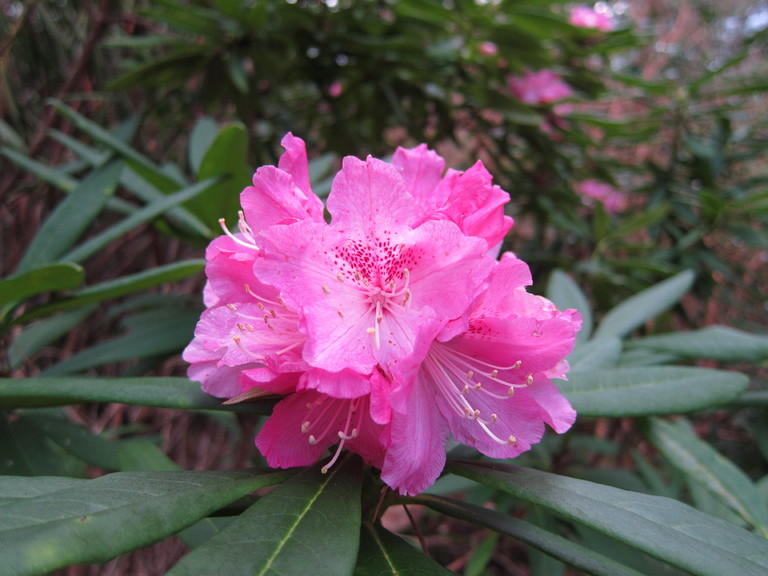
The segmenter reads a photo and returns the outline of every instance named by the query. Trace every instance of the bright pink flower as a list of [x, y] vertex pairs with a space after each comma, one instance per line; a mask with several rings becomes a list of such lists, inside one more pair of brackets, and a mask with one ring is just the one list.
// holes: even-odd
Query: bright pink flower
[[593, 205], [595, 200], [600, 201], [608, 214], [615, 214], [625, 209], [626, 205], [626, 199], [624, 195], [619, 192], [610, 185], [606, 183], [590, 179], [581, 182], [576, 185], [576, 191], [580, 195], [585, 206], [590, 207]]
[[343, 93], [344, 87], [342, 81], [335, 81], [331, 83], [328, 89], [329, 96], [333, 98], [338, 98]]
[[548, 69], [536, 71], [525, 71], [523, 76], [509, 76], [508, 81], [512, 94], [524, 103], [532, 105], [540, 105], [551, 104], [572, 96], [573, 92], [572, 88], [562, 80], [558, 74]]
[[254, 262], [254, 271], [261, 279], [293, 297], [305, 314], [308, 339], [304, 348], [304, 357], [310, 365], [333, 373], [347, 368], [368, 375], [378, 365], [386, 366], [413, 353], [419, 325], [435, 321], [443, 323], [462, 314], [492, 266], [492, 260], [484, 255], [488, 247], [482, 239], [465, 236], [454, 223], [446, 221], [428, 221], [413, 229], [409, 224], [413, 219], [414, 201], [397, 169], [392, 165], [370, 158], [366, 162], [348, 156], [333, 183], [327, 206], [332, 215], [331, 225], [305, 220], [289, 226], [277, 226], [264, 230], [259, 239], [263, 257]]
[[545, 422], [559, 434], [569, 429], [575, 419], [575, 412], [550, 380], [549, 375], [564, 376], [568, 366], [562, 361], [570, 352], [581, 323], [579, 314], [572, 310], [561, 312], [547, 299], [527, 293], [525, 286], [531, 283], [527, 265], [508, 253], [496, 266], [486, 290], [478, 296], [470, 311], [467, 329], [447, 339], [434, 339], [422, 361], [418, 354], [393, 369], [392, 407], [390, 441], [382, 471], [383, 480], [403, 494], [417, 494], [432, 484], [442, 470], [445, 460], [445, 442], [449, 435], [493, 458], [511, 458], [527, 450], [543, 436]]
[[509, 201], [509, 195], [498, 186], [492, 185], [492, 177], [480, 161], [466, 171], [462, 172], [449, 169], [443, 177], [445, 162], [436, 152], [429, 150], [424, 143], [412, 149], [397, 148], [391, 162], [400, 170], [407, 188], [415, 202], [412, 225], [416, 226], [428, 220], [448, 220], [456, 223], [465, 235], [483, 238], [490, 249], [498, 246], [513, 224], [513, 219], [504, 214], [503, 206]]
[[613, 23], [610, 17], [607, 13], [597, 11], [593, 8], [583, 5], [578, 5], [572, 8], [569, 17], [569, 23], [574, 26], [585, 28], [596, 29], [602, 31], [610, 31], [613, 27]]

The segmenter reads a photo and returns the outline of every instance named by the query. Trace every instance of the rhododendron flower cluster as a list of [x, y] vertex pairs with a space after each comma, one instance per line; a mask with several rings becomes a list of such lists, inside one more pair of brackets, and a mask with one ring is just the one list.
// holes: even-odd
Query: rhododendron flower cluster
[[282, 397], [254, 441], [272, 467], [308, 466], [328, 453], [323, 471], [331, 467], [346, 448], [381, 470], [382, 480], [403, 494], [417, 494], [433, 484], [444, 468], [446, 443], [450, 436], [490, 457], [513, 458], [541, 439], [545, 424], [562, 433], [574, 423], [575, 412], [550, 379], [564, 377], [580, 319], [576, 310], [559, 311], [550, 301], [525, 291], [532, 281], [527, 265], [509, 252], [496, 257], [513, 220], [503, 213], [509, 199], [480, 162], [465, 171], [445, 170], [444, 160], [424, 145], [396, 151], [390, 164], [373, 158], [345, 158], [326, 202], [331, 222], [326, 222], [323, 203], [311, 190], [304, 142], [288, 133], [282, 142], [286, 150], [276, 166], [260, 167], [241, 196], [239, 231], [220, 236], [207, 247], [205, 310], [183, 357], [190, 363], [189, 376], [215, 397], [229, 398], [271, 393]]
[[526, 70], [522, 76], [508, 76], [508, 82], [510, 90], [515, 97], [524, 103], [536, 106], [551, 104], [573, 96], [573, 90], [568, 84], [564, 82], [558, 74], [548, 68], [537, 71]]
[[610, 31], [613, 27], [613, 23], [611, 18], [606, 12], [598, 12], [595, 9], [585, 5], [578, 5], [573, 7], [569, 15], [569, 23], [574, 26], [599, 30], [602, 31]]

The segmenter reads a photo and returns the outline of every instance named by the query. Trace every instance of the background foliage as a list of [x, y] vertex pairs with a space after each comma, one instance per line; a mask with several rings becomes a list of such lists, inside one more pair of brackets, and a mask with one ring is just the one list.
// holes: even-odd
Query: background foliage
[[[603, 33], [567, 25], [568, 4], [541, 1], [289, 2], [194, 1], [2, 2], [0, 154], [1, 236], [0, 322], [5, 353], [0, 382], [0, 546], [12, 574], [38, 574], [68, 566], [71, 574], [117, 570], [159, 573], [263, 572], [391, 573], [536, 574], [764, 574], [768, 564], [768, 431], [766, 423], [766, 180], [763, 4], [731, 7], [726, 15], [702, 3], [600, 3], [614, 12], [617, 30]], [[280, 137], [290, 129], [308, 141], [314, 190], [328, 192], [330, 174], [341, 155], [390, 154], [395, 146], [429, 142], [457, 168], [481, 158], [513, 200], [510, 211], [517, 221], [507, 247], [532, 264], [536, 286], [560, 306], [582, 310], [586, 320], [563, 390], [580, 414], [578, 426], [565, 437], [551, 437], [509, 466], [456, 448], [446, 476], [428, 493], [408, 500], [380, 492], [381, 483], [353, 457], [322, 478], [316, 470], [268, 472], [252, 446], [253, 431], [271, 406], [264, 402], [224, 408], [187, 380], [177, 354], [188, 343], [201, 309], [202, 248], [216, 234], [218, 217], [235, 218], [240, 191], [256, 166], [275, 161]], [[576, 91], [569, 108], [524, 105], [511, 95], [507, 76], [544, 68], [556, 70]], [[588, 178], [610, 183], [627, 196], [627, 210], [611, 215], [602, 204], [584, 205], [575, 184]], [[164, 545], [122, 555], [173, 535]], [[482, 50], [482, 42], [494, 42], [496, 54]], [[419, 541], [429, 557], [403, 540]]]

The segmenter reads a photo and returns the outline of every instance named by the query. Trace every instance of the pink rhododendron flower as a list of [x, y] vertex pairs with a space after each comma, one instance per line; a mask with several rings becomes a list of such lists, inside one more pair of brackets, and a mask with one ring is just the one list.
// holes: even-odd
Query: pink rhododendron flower
[[[527, 265], [510, 254], [505, 254], [495, 268], [486, 289], [480, 293], [471, 307], [467, 327], [454, 336], [447, 332], [430, 342], [426, 356], [415, 366], [420, 354], [394, 369], [390, 444], [382, 470], [382, 479], [403, 494], [417, 494], [432, 484], [442, 470], [445, 459], [444, 444], [450, 433], [457, 440], [493, 458], [511, 458], [527, 450], [543, 436], [545, 422], [557, 432], [564, 432], [574, 423], [576, 413], [549, 379], [550, 373], [561, 377], [567, 369], [563, 359], [571, 350], [582, 321], [578, 313], [572, 310], [561, 312], [547, 299], [527, 293], [524, 287], [532, 282]], [[415, 443], [409, 439], [425, 439]]]
[[613, 24], [609, 15], [603, 12], [599, 12], [592, 8], [585, 5], [577, 5], [572, 8], [569, 17], [569, 23], [574, 26], [585, 28], [596, 29], [602, 31], [609, 31], [613, 29]]
[[444, 160], [424, 145], [395, 151], [392, 162], [346, 157], [326, 201], [331, 222], [324, 220], [325, 207], [311, 189], [304, 142], [290, 134], [282, 140], [286, 150], [276, 166], [260, 167], [242, 194], [238, 231], [216, 238], [206, 250], [205, 309], [183, 357], [190, 363], [188, 374], [214, 396], [234, 399], [267, 393], [283, 397], [255, 439], [271, 467], [308, 466], [332, 450], [324, 471], [334, 464], [344, 448], [360, 454], [366, 462], [382, 470], [383, 480], [403, 493], [415, 494], [431, 485], [442, 471], [448, 434], [492, 457], [514, 457], [540, 439], [546, 423], [560, 433], [569, 427], [576, 415], [549, 379], [564, 377], [579, 318], [575, 311], [559, 312], [549, 301], [524, 291], [531, 279], [526, 265], [508, 253], [497, 263], [495, 257], [513, 221], [503, 211], [509, 199], [480, 162], [465, 171], [446, 170]]
[[626, 202], [625, 196], [608, 184], [600, 181], [590, 179], [581, 182], [576, 185], [576, 191], [580, 195], [585, 206], [591, 207], [595, 200], [602, 202], [607, 213], [614, 214], [621, 211], [625, 208]]
[[558, 74], [548, 69], [536, 71], [525, 71], [523, 76], [509, 76], [508, 81], [512, 94], [522, 102], [532, 105], [545, 105], [560, 101], [573, 95], [573, 90], [568, 84], [564, 82]]

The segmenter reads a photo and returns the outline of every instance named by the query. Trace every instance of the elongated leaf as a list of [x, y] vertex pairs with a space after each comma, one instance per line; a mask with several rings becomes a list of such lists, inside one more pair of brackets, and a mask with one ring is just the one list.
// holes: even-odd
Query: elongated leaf
[[633, 349], [639, 348], [675, 354], [681, 357], [692, 358], [702, 358], [734, 362], [745, 361], [759, 362], [768, 359], [768, 336], [753, 334], [727, 327], [715, 325], [699, 330], [653, 336], [631, 340], [627, 343], [627, 347]]
[[592, 318], [591, 309], [588, 300], [583, 292], [570, 276], [561, 270], [554, 270], [551, 275], [547, 287], [547, 297], [562, 310], [573, 308], [579, 311], [582, 317], [582, 328], [577, 336], [577, 341], [584, 341], [588, 339], [592, 331], [592, 326], [593, 322]]
[[65, 489], [74, 487], [88, 482], [88, 480], [75, 478], [49, 476], [43, 477], [11, 476], [0, 475], [0, 505], [50, 494]]
[[651, 418], [648, 429], [648, 436], [653, 443], [667, 458], [669, 462], [690, 477], [702, 484], [721, 501], [768, 538], [768, 510], [755, 486], [747, 475], [732, 462], [716, 451], [712, 446], [698, 438], [688, 422], [682, 419], [674, 422]]
[[107, 364], [148, 357], [165, 356], [181, 351], [192, 339], [195, 325], [199, 319], [199, 312], [192, 310], [177, 309], [169, 311], [173, 314], [164, 314], [157, 312], [155, 321], [149, 322], [127, 333], [85, 349], [43, 371], [42, 376], [58, 376], [72, 374], [94, 367]]
[[601, 555], [540, 527], [515, 517], [461, 501], [431, 495], [418, 497], [418, 501], [441, 513], [467, 521], [509, 535], [538, 549], [561, 561], [587, 573], [603, 576], [641, 576], [638, 572], [611, 559]]
[[557, 381], [558, 386], [579, 414], [585, 416], [618, 417], [669, 414], [693, 411], [726, 403], [737, 397], [747, 388], [749, 381], [745, 375], [733, 372], [691, 367], [664, 367], [652, 366], [641, 369], [621, 368], [569, 374], [569, 381]]
[[440, 565], [400, 537], [379, 526], [364, 522], [361, 532], [360, 544], [355, 576], [446, 576], [454, 574]]
[[721, 576], [725, 574], [764, 576], [768, 570], [768, 540], [724, 521], [698, 511], [676, 500], [632, 492], [540, 471], [499, 464], [460, 462], [449, 462], [448, 470], [552, 510], [573, 522], [585, 525], [625, 543], [667, 563], [701, 576]]
[[79, 265], [72, 263], [57, 263], [48, 265], [15, 275], [0, 281], [0, 306], [13, 302], [17, 302], [38, 294], [51, 291], [59, 291], [70, 290], [78, 287], [84, 282], [84, 271]]
[[66, 334], [81, 323], [96, 310], [96, 305], [89, 305], [78, 309], [36, 322], [25, 329], [12, 343], [7, 350], [11, 368], [14, 369], [20, 365], [33, 354]]
[[291, 473], [281, 472], [262, 474], [241, 471], [219, 472], [128, 472], [112, 474], [54, 492], [4, 505], [0, 521], [0, 554], [3, 559], [3, 572], [9, 576], [44, 573], [74, 563], [102, 562], [120, 554], [161, 539], [178, 531], [256, 489], [283, 481]]
[[622, 351], [622, 341], [615, 337], [605, 337], [607, 338], [594, 339], [579, 345], [575, 349], [567, 358], [571, 369], [570, 373], [577, 372], [588, 372], [588, 371], [615, 367], [617, 364]]
[[225, 573], [229, 576], [308, 574], [315, 576], [339, 576], [352, 573], [357, 555], [360, 529], [362, 462], [357, 456], [346, 458], [323, 476], [317, 465], [298, 475], [258, 501], [222, 532], [190, 553], [168, 572], [168, 576], [213, 576]]
[[219, 131], [218, 123], [210, 117], [205, 117], [198, 119], [190, 135], [188, 153], [188, 158], [189, 166], [194, 174], [199, 174], [200, 166], [206, 153], [216, 138]]
[[692, 271], [686, 270], [626, 300], [608, 312], [603, 319], [595, 333], [595, 338], [611, 336], [624, 337], [647, 321], [655, 317], [677, 303], [693, 284], [695, 276]]
[[81, 262], [91, 256], [134, 228], [155, 218], [190, 199], [195, 197], [216, 186], [220, 178], [210, 178], [154, 202], [135, 212], [117, 224], [109, 228], [100, 234], [90, 239], [67, 254], [64, 259], [75, 262]]
[[[38, 231], [19, 265], [20, 273], [59, 260], [74, 244], [85, 230], [99, 214], [116, 188], [123, 166], [121, 162], [114, 161], [92, 171], [58, 206]], [[76, 261], [65, 257], [63, 260]]]
[[0, 150], [0, 155], [4, 156], [26, 171], [43, 181], [65, 192], [70, 192], [78, 186], [78, 181], [61, 169], [53, 168], [32, 159], [27, 156], [9, 148], [2, 147]]
[[268, 414], [274, 403], [266, 401], [241, 403], [232, 405], [222, 405], [221, 401], [202, 392], [199, 384], [183, 378], [173, 377], [107, 378], [69, 377], [53, 378], [0, 378], [0, 408], [12, 408], [58, 406], [83, 402], [110, 402], [190, 410], [219, 410]]
[[[205, 260], [193, 259], [178, 262], [97, 284], [80, 290], [65, 298], [34, 308], [14, 321], [17, 324], [23, 324], [35, 319], [61, 311], [67, 310], [141, 291], [159, 285], [184, 279], [203, 270], [205, 264]], [[5, 293], [0, 282], [0, 295]]]

